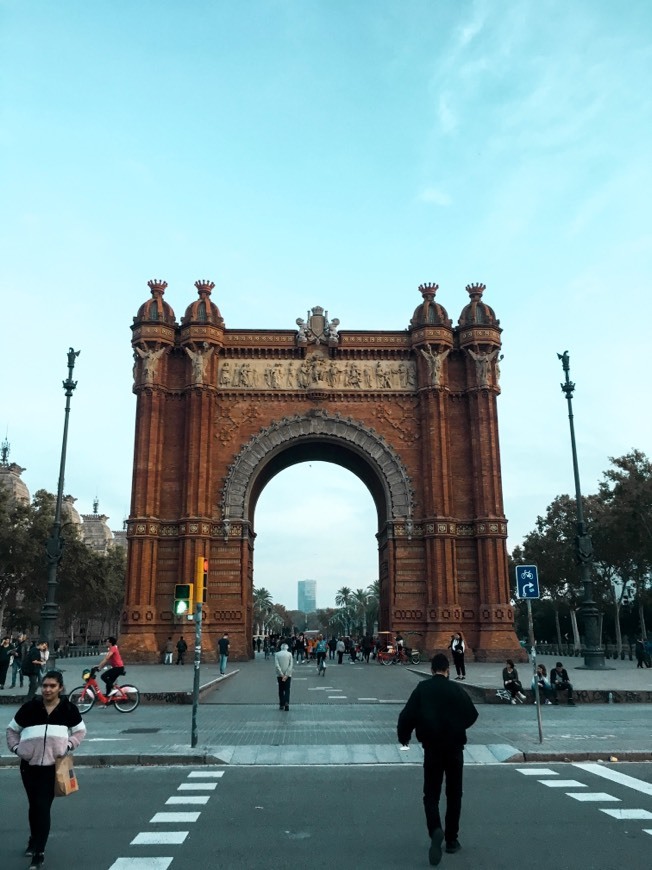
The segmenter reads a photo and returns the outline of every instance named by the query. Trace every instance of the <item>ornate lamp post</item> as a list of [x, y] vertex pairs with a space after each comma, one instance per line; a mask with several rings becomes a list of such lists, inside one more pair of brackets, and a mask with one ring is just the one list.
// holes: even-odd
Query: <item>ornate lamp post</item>
[[593, 584], [591, 574], [593, 551], [591, 537], [587, 532], [582, 503], [572, 407], [572, 397], [576, 385], [569, 379], [569, 354], [567, 350], [562, 354], [558, 354], [565, 376], [565, 382], [560, 385], [568, 403], [577, 515], [577, 534], [575, 540], [576, 558], [580, 568], [580, 575], [583, 586], [583, 595], [580, 611], [585, 634], [584, 655], [584, 668], [589, 669], [605, 669], [604, 653], [600, 643], [598, 609], [593, 599]]
[[61, 519], [69, 416], [71, 395], [78, 384], [72, 378], [75, 361], [80, 352], [70, 348], [68, 352], [68, 377], [63, 383], [66, 398], [63, 437], [54, 521], [50, 537], [46, 544], [46, 556], [48, 564], [48, 575], [46, 600], [41, 612], [41, 635], [48, 643], [52, 658], [52, 665], [55, 661], [54, 650], [54, 637], [58, 613], [57, 594], [57, 568], [62, 556], [64, 542], [61, 536]]

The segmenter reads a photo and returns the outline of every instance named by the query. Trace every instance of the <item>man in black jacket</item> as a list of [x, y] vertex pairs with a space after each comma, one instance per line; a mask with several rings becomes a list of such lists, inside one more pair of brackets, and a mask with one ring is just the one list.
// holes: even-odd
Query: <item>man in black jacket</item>
[[[408, 746], [413, 730], [424, 749], [424, 806], [428, 831], [431, 841], [429, 852], [430, 866], [437, 866], [442, 856], [442, 840], [446, 839], [446, 852], [455, 853], [461, 848], [458, 837], [462, 795], [463, 765], [463, 748], [466, 743], [466, 729], [473, 725], [478, 715], [470, 698], [462, 688], [449, 681], [449, 661], [445, 654], [434, 655], [431, 665], [433, 678], [421, 681], [414, 690], [399, 716], [397, 731], [399, 743]], [[444, 833], [441, 823], [439, 802], [444, 774], [446, 778], [446, 790], [447, 802]]]

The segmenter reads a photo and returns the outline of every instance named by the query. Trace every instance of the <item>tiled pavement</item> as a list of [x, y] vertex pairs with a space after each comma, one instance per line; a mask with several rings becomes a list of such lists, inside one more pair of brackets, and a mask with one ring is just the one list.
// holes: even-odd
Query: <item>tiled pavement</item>
[[[232, 676], [220, 681], [216, 666], [202, 666], [202, 683], [217, 679], [216, 690], [209, 694], [198, 710], [199, 744], [195, 750], [189, 749], [191, 707], [178, 705], [142, 706], [126, 716], [115, 711], [95, 708], [87, 714], [88, 737], [76, 755], [79, 761], [100, 764], [167, 763], [208, 763], [281, 765], [360, 764], [421, 764], [422, 752], [414, 740], [407, 752], [397, 747], [395, 732], [397, 714], [420, 676], [405, 668], [374, 665], [328, 665], [326, 678], [319, 678], [311, 664], [295, 668], [289, 714], [278, 710], [273, 663], [262, 659], [229, 667]], [[535, 707], [481, 706], [479, 722], [470, 731], [466, 753], [467, 763], [489, 763], [549, 758], [576, 760], [607, 757], [616, 752], [619, 757], [649, 757], [649, 705], [619, 705], [543, 708], [544, 744], [538, 744]], [[189, 691], [192, 685], [193, 667], [129, 666], [127, 679], [152, 692]], [[604, 674], [575, 671], [594, 680], [617, 678], [619, 684], [648, 683], [652, 674], [628, 667]], [[77, 684], [84, 662], [77, 660], [60, 660], [68, 688]], [[468, 679], [493, 681], [500, 668], [496, 665], [470, 665]], [[15, 763], [4, 748], [0, 763]], [[10, 714], [12, 706], [0, 707]]]

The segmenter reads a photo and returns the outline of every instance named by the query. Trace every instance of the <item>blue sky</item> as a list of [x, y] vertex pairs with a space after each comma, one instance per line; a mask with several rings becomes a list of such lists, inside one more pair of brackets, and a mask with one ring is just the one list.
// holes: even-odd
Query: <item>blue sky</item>
[[[30, 490], [56, 488], [64, 402], [62, 387], [68, 346], [79, 348], [66, 483], [81, 512], [90, 512], [94, 495], [117, 529], [129, 505], [134, 417], [129, 326], [153, 276], [168, 281], [167, 298], [179, 318], [195, 295], [194, 280], [208, 277], [228, 328], [291, 328], [310, 306], [322, 305], [347, 328], [393, 329], [407, 326], [424, 280], [440, 283], [438, 298], [455, 323], [467, 298], [465, 284], [481, 280], [504, 328], [500, 416], [506, 510], [513, 547], [557, 494], [573, 490], [568, 426], [557, 351], [570, 350], [583, 491], [593, 491], [609, 458], [636, 447], [650, 453], [649, 326], [651, 255], [652, 8], [648, 2], [466, 2], [462, 0], [383, 2], [123, 2], [0, 2], [0, 295], [3, 301], [2, 427]], [[365, 586], [377, 575], [372, 500], [353, 475], [317, 465], [289, 469], [268, 485], [257, 510], [256, 582], [288, 606], [296, 603], [296, 579], [318, 579], [318, 605], [327, 606], [339, 585]], [[304, 495], [300, 506], [290, 504], [298, 486]]]

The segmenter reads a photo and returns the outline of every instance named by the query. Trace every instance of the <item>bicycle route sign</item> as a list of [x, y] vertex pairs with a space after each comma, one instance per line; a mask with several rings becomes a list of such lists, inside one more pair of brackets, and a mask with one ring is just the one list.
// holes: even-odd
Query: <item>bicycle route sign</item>
[[538, 599], [540, 596], [539, 590], [538, 571], [537, 566], [533, 565], [516, 565], [516, 581], [518, 597], [522, 599]]

